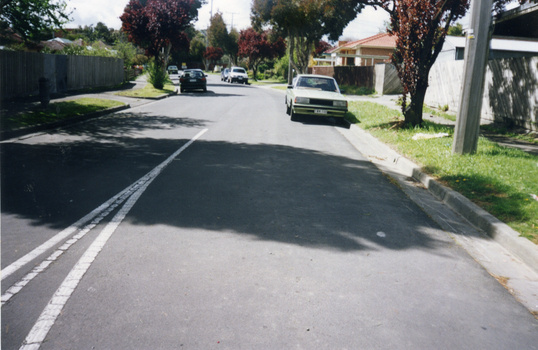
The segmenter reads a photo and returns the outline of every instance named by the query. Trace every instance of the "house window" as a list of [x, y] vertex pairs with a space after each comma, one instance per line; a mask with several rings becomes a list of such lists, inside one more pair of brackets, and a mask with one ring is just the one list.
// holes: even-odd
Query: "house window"
[[350, 66], [354, 66], [355, 64], [355, 58], [353, 57], [348, 57], [347, 60], [347, 65]]

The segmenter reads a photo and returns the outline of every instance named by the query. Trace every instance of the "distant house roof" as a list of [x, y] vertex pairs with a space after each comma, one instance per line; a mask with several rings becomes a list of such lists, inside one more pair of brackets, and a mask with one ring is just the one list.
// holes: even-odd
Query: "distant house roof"
[[358, 40], [344, 43], [330, 52], [335, 52], [344, 49], [357, 49], [360, 47], [366, 47], [389, 48], [396, 48], [396, 40], [395, 36], [393, 36], [387, 33], [378, 34], [370, 37]]
[[40, 43], [44, 44], [43, 45], [53, 51], [59, 51], [63, 50], [66, 46], [74, 44], [73, 42], [67, 39], [61, 38], [54, 38]]

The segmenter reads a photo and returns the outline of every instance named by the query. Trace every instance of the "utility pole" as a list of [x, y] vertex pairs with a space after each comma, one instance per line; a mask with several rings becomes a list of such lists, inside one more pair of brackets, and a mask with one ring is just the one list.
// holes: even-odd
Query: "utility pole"
[[473, 0], [471, 4], [471, 11], [470, 28], [467, 34], [465, 52], [465, 65], [463, 78], [462, 82], [463, 86], [456, 125], [452, 153], [464, 154], [475, 153], [477, 149], [484, 87], [485, 75], [489, 53], [489, 44], [491, 21], [492, 0]]
[[234, 14], [238, 14], [240, 13], [226, 12], [227, 14], [231, 14], [232, 16], [231, 26], [231, 30], [229, 31], [233, 30], [234, 26], [233, 28], [233, 18]]
[[210, 16], [210, 20], [212, 19], [213, 15], [213, 0], [211, 0]]

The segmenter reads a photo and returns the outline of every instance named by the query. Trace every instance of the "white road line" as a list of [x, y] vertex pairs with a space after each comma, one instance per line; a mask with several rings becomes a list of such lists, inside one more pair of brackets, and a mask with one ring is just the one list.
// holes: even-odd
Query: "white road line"
[[127, 188], [101, 205], [90, 213], [78, 221], [62, 231], [30, 252], [19, 259], [2, 270], [2, 275], [1, 280], [3, 280], [31, 261], [51, 248], [78, 230], [80, 230], [83, 225], [92, 220], [105, 210], [120, 197], [128, 191], [132, 185]]
[[149, 173], [150, 177], [128, 200], [107, 226], [103, 230], [87, 250], [70, 272], [53, 296], [30, 331], [23, 344], [19, 350], [37, 350], [45, 339], [67, 301], [78, 285], [80, 281], [108, 240], [119, 226], [133, 206], [149, 185], [164, 169], [168, 164], [209, 129], [204, 129], [166, 160]]
[[[30, 262], [74, 233], [78, 230], [81, 230], [84, 225], [98, 216], [105, 211], [120, 198], [135, 188], [140, 187], [155, 170], [154, 169], [134, 183], [107, 201], [75, 223], [57, 234], [53, 237], [5, 268], [1, 272], [1, 280], [3, 280]], [[187, 147], [197, 138], [207, 131], [207, 129], [205, 129], [187, 144]], [[173, 154], [177, 154], [181, 153], [182, 149]]]
[[128, 191], [120, 197], [104, 211], [94, 219], [79, 232], [53, 252], [49, 257], [44, 260], [37, 266], [32, 269], [31, 272], [26, 275], [20, 280], [9, 288], [6, 291], [1, 297], [1, 307], [16, 294], [22, 290], [31, 280], [47, 269], [50, 264], [56, 260], [75, 243], [83, 237], [100, 223], [100, 221], [110, 214], [114, 209], [122, 203], [140, 187], [131, 187], [131, 190]]

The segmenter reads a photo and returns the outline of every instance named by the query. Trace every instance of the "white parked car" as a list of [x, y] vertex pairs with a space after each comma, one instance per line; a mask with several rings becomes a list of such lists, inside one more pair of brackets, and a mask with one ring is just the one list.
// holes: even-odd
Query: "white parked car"
[[241, 83], [248, 84], [248, 75], [244, 68], [238, 67], [232, 67], [230, 70], [228, 77], [228, 82], [231, 83], [236, 82]]

